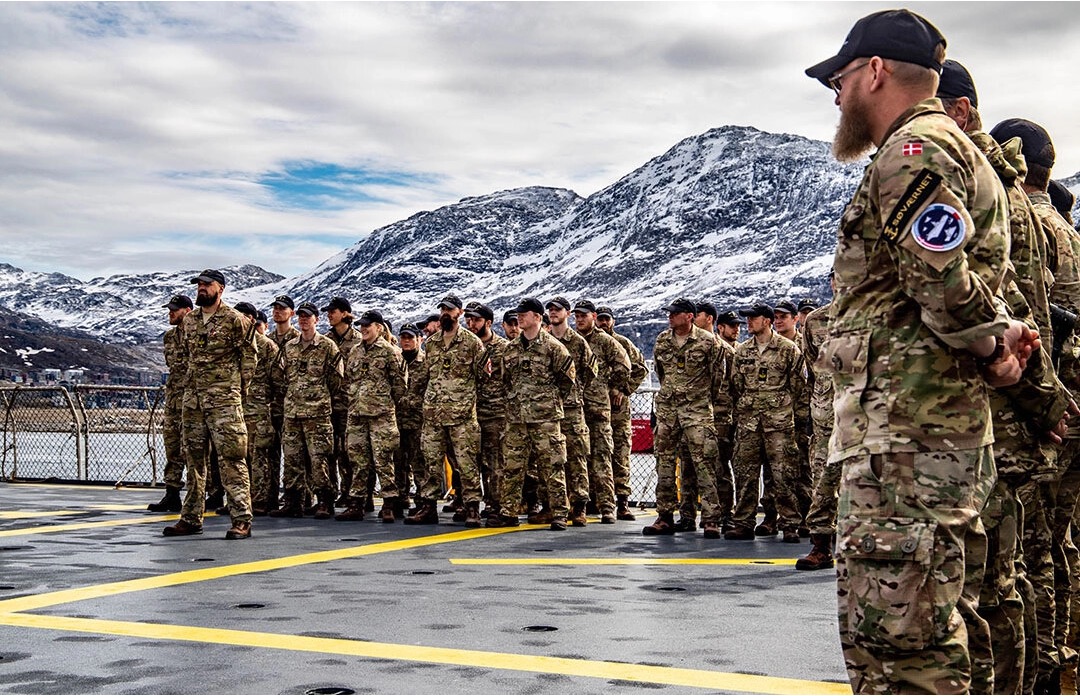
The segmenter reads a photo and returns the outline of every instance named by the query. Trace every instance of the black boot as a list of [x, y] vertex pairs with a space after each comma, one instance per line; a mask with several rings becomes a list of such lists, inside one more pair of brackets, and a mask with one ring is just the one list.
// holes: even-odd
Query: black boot
[[149, 504], [147, 510], [153, 512], [179, 512], [182, 508], [182, 500], [180, 496], [180, 487], [166, 487], [166, 491], [164, 496], [159, 502]]

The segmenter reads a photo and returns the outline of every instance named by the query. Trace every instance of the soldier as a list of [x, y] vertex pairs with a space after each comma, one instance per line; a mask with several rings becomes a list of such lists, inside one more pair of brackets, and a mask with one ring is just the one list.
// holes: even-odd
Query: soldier
[[717, 332], [719, 336], [733, 348], [737, 345], [740, 334], [740, 326], [746, 322], [739, 317], [735, 311], [731, 310], [720, 314], [717, 318]]
[[980, 589], [967, 584], [965, 558], [969, 546], [986, 544], [978, 516], [994, 480], [990, 410], [986, 387], [1015, 384], [1038, 341], [1037, 333], [1010, 319], [996, 296], [1008, 269], [1008, 203], [992, 168], [934, 99], [946, 41], [928, 21], [906, 10], [889, 10], [863, 17], [854, 27], [837, 55], [805, 71], [834, 90], [841, 117], [832, 147], [836, 158], [854, 162], [874, 146], [878, 148], [841, 220], [834, 263], [837, 291], [828, 339], [821, 348], [821, 363], [833, 373], [835, 417], [829, 460], [842, 465], [838, 513], [837, 570], [841, 642], [854, 692], [968, 692], [971, 677], [964, 617], [970, 615]]
[[1055, 209], [1070, 226], [1074, 225], [1072, 211], [1076, 204], [1076, 197], [1067, 187], [1058, 180], [1050, 180], [1047, 192]]
[[[426, 469], [423, 462], [420, 439], [423, 417], [423, 408], [422, 399], [416, 399], [411, 388], [406, 396], [397, 403], [396, 417], [400, 436], [400, 444], [395, 453], [395, 468], [396, 486], [399, 495], [396, 502], [395, 517], [402, 517], [410, 505], [409, 494], [415, 479], [418, 488]], [[420, 371], [420, 367], [425, 358], [421, 344], [421, 330], [415, 324], [407, 323], [399, 328], [399, 344], [406, 368], [407, 382], [411, 383], [414, 374]]]
[[602, 306], [597, 308], [596, 326], [614, 338], [627, 353], [631, 366], [630, 376], [627, 385], [628, 397], [619, 403], [612, 402], [611, 421], [613, 436], [612, 467], [614, 486], [616, 497], [616, 516], [618, 520], [632, 521], [636, 519], [629, 506], [629, 499], [632, 494], [630, 483], [630, 455], [632, 447], [632, 421], [631, 398], [648, 376], [649, 371], [642, 353], [629, 338], [614, 331], [615, 321], [614, 313], [612, 307]]
[[196, 302], [201, 311], [188, 313], [181, 322], [181, 352], [187, 356], [188, 368], [183, 410], [183, 445], [188, 466], [187, 477], [188, 490], [179, 522], [162, 530], [165, 536], [183, 536], [201, 534], [205, 503], [204, 491], [207, 457], [211, 440], [218, 454], [224, 487], [228, 495], [232, 525], [226, 534], [226, 539], [242, 539], [250, 537], [252, 516], [248, 473], [246, 463], [247, 435], [242, 408], [242, 396], [254, 375], [256, 362], [253, 325], [238, 312], [222, 303], [221, 296], [226, 283], [224, 275], [220, 271], [208, 269], [190, 280], [198, 286]]
[[[552, 299], [545, 305], [550, 319], [550, 333], [561, 342], [574, 360], [576, 376], [576, 385], [563, 405], [564, 417], [561, 422], [562, 432], [566, 439], [567, 460], [566, 469], [566, 483], [571, 509], [569, 518], [572, 526], [581, 527], [587, 524], [586, 512], [590, 501], [588, 464], [590, 452], [589, 430], [584, 416], [584, 395], [597, 375], [599, 367], [595, 356], [587, 341], [566, 323], [572, 306], [566, 298], [560, 296]], [[542, 517], [539, 522], [547, 522]]]
[[[273, 399], [271, 405], [271, 417], [275, 433], [274, 440], [269, 453], [270, 468], [269, 473], [270, 487], [269, 510], [278, 509], [282, 459], [281, 442], [284, 426], [284, 399], [287, 385], [282, 381], [274, 383]], [[279, 295], [274, 298], [271, 307], [271, 317], [275, 325], [273, 331], [267, 335], [277, 346], [279, 357], [283, 355], [284, 348], [287, 342], [299, 336], [299, 331], [292, 324], [295, 307], [293, 299], [287, 295]]]
[[[563, 405], [576, 387], [574, 362], [562, 343], [541, 329], [541, 317], [544, 309], [539, 300], [525, 297], [519, 304], [517, 310], [521, 333], [504, 348], [502, 373], [507, 395], [507, 426], [504, 441], [504, 470], [497, 480], [500, 487], [498, 500], [514, 505], [522, 496], [524, 470], [530, 458], [536, 459], [538, 472], [548, 497], [548, 508], [551, 512], [550, 530], [566, 531], [568, 507], [564, 472], [566, 456], [565, 438], [561, 428]], [[512, 508], [506, 507], [488, 517], [487, 527], [514, 527], [520, 523]]]
[[163, 437], [166, 457], [163, 478], [166, 488], [165, 494], [159, 502], [149, 504], [147, 509], [152, 512], [180, 512], [183, 503], [180, 496], [186, 466], [182, 444], [182, 416], [185, 382], [187, 375], [187, 357], [182, 351], [182, 336], [180, 332], [183, 319], [193, 308], [192, 300], [187, 295], [176, 295], [163, 307], [169, 309], [168, 318], [171, 328], [164, 335], [164, 354], [166, 365], [169, 371], [164, 390], [165, 396], [163, 415]]
[[799, 340], [798, 331], [796, 325], [796, 319], [798, 311], [794, 303], [786, 299], [778, 302], [773, 305], [774, 317], [773, 331], [793, 342], [797, 345]]
[[504, 312], [502, 323], [502, 328], [506, 339], [511, 341], [517, 338], [520, 331], [518, 323], [517, 311], [511, 310]]
[[612, 464], [613, 449], [612, 410], [630, 398], [629, 384], [631, 367], [629, 356], [619, 343], [605, 332], [596, 327], [597, 309], [594, 303], [588, 300], [578, 300], [573, 309], [577, 331], [588, 343], [597, 361], [598, 372], [583, 395], [584, 413], [590, 436], [590, 452], [588, 462], [591, 497], [595, 501], [601, 515], [601, 524], [614, 524], [616, 520], [616, 500]]
[[[644, 535], [670, 535], [678, 531], [672, 513], [679, 506], [675, 480], [677, 457], [684, 443], [693, 462], [715, 462], [718, 456], [712, 404], [716, 401], [717, 393], [722, 387], [722, 356], [714, 337], [693, 324], [696, 303], [680, 297], [665, 308], [669, 315], [669, 328], [657, 337], [654, 350], [654, 366], [661, 386], [654, 399], [656, 418], [655, 452], [657, 481], [656, 490], [657, 520], [642, 529]], [[720, 514], [714, 474], [711, 466], [701, 465], [697, 469], [705, 538], [720, 538]]]
[[407, 388], [405, 363], [398, 349], [382, 337], [383, 316], [378, 311], [366, 311], [356, 322], [361, 327], [362, 341], [349, 354], [344, 370], [348, 409], [347, 426], [350, 457], [357, 467], [348, 496], [348, 508], [336, 516], [337, 521], [359, 521], [365, 517], [365, 501], [371, 494], [369, 472], [376, 472], [383, 500], [378, 519], [385, 523], [394, 523], [397, 500], [402, 492], [398, 489], [393, 454], [400, 443], [394, 407], [404, 398]]
[[440, 324], [440, 314], [429, 314], [422, 323], [421, 326], [423, 334], [423, 338], [425, 341], [437, 332], [438, 332]]
[[799, 452], [795, 442], [795, 405], [805, 392], [804, 366], [801, 355], [795, 344], [772, 330], [773, 309], [769, 305], [758, 303], [739, 312], [747, 319], [747, 328], [751, 338], [736, 348], [730, 386], [735, 411], [736, 433], [732, 465], [735, 480], [736, 500], [731, 529], [725, 535], [725, 539], [748, 540], [756, 536], [753, 524], [758, 499], [759, 473], [767, 464], [771, 465], [773, 480], [772, 492], [779, 528], [786, 543], [798, 543], [802, 517], [799, 511], [795, 487], [799, 464]]
[[818, 308], [817, 302], [812, 298], [804, 298], [797, 304], [798, 314], [796, 318], [796, 323], [797, 329], [801, 332], [805, 324], [807, 316], [813, 311]]
[[496, 335], [492, 329], [494, 314], [490, 307], [478, 302], [469, 302], [464, 311], [466, 328], [479, 338], [484, 346], [483, 369], [478, 377], [477, 416], [480, 428], [480, 472], [484, 490], [485, 516], [499, 508], [497, 477], [502, 470], [503, 437], [506, 425], [506, 400], [505, 385], [501, 374], [502, 364], [502, 354], [506, 347], [507, 340]]
[[459, 466], [466, 527], [478, 527], [482, 524], [479, 514], [481, 484], [478, 468], [478, 455], [480, 431], [476, 413], [477, 387], [480, 372], [484, 370], [484, 349], [480, 339], [470, 332], [461, 330], [459, 322], [463, 305], [459, 298], [451, 294], [440, 300], [439, 330], [425, 342], [426, 357], [414, 377], [410, 378], [410, 390], [423, 398], [423, 423], [421, 445], [427, 470], [421, 479], [418, 494], [422, 501], [416, 513], [404, 519], [406, 524], [438, 524], [437, 499], [443, 494], [443, 463], [448, 453], [453, 454]]
[[[348, 413], [348, 388], [344, 385], [339, 393], [332, 395], [332, 409], [331, 420], [334, 432], [334, 448], [329, 469], [329, 475], [332, 485], [337, 491], [340, 497], [334, 502], [338, 506], [346, 506], [352, 487], [353, 467], [346, 440]], [[351, 309], [351, 303], [345, 298], [335, 296], [320, 310], [325, 313], [330, 327], [325, 334], [336, 344], [341, 355], [342, 364], [347, 365], [350, 351], [362, 341], [360, 332], [353, 328], [354, 319]], [[367, 486], [370, 493], [373, 481], [368, 480]]]
[[[321, 520], [330, 519], [334, 513], [335, 495], [330, 482], [328, 469], [333, 451], [332, 396], [342, 388], [343, 369], [339, 350], [332, 340], [316, 332], [319, 310], [314, 304], [305, 301], [296, 309], [300, 334], [287, 343], [281, 357], [281, 367], [286, 385], [283, 438], [285, 501], [281, 508], [270, 513], [272, 517], [304, 517], [303, 495], [306, 488], [314, 491], [318, 501], [312, 517]], [[305, 472], [305, 456], [310, 465], [310, 472]]]
[[[274, 382], [283, 379], [279, 371], [278, 350], [276, 344], [259, 330], [259, 311], [249, 302], [239, 302], [234, 308], [252, 321], [256, 327], [254, 335], [257, 361], [255, 373], [244, 396], [243, 403], [244, 416], [248, 435], [247, 460], [249, 475], [253, 516], [264, 516], [268, 514], [270, 501], [269, 460], [274, 434], [270, 411]], [[265, 329], [265, 315], [262, 324]]]

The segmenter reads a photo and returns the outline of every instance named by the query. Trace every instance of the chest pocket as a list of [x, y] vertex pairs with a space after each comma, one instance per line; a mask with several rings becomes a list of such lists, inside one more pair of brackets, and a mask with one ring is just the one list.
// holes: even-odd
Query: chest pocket
[[873, 223], [867, 217], [868, 213], [866, 206], [859, 202], [853, 202], [846, 208], [842, 217], [834, 260], [835, 279], [840, 287], [848, 287], [856, 285], [867, 276], [867, 242], [864, 235], [866, 226]]

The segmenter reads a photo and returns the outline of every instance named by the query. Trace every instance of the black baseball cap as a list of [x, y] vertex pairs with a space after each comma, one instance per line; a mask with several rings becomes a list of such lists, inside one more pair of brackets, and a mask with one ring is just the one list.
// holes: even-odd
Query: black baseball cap
[[509, 310], [503, 313], [502, 323], [517, 323], [518, 319], [517, 310]]
[[722, 313], [717, 316], [717, 323], [720, 323], [732, 326], [742, 325], [746, 322], [740, 318], [734, 310], [729, 310], [729, 311]]
[[399, 332], [400, 336], [410, 335], [414, 337], [419, 337], [421, 333], [420, 329], [416, 325], [412, 323], [405, 323], [400, 327]]
[[786, 299], [776, 303], [773, 307], [773, 312], [780, 311], [793, 315], [798, 313], [798, 310], [796, 306], [792, 301]]
[[771, 320], [776, 318], [772, 307], [764, 303], [759, 303], [752, 304], [752, 306], [738, 310], [738, 312], [741, 316], [748, 317], [753, 317], [762, 316]]
[[317, 317], [319, 316], [319, 310], [317, 306], [310, 302], [302, 302], [295, 311], [300, 315], [307, 314]]
[[1033, 163], [1049, 169], [1053, 167], [1056, 157], [1054, 146], [1048, 132], [1041, 126], [1026, 119], [1012, 118], [1001, 122], [991, 130], [990, 134], [999, 144], [1003, 144], [1012, 138], [1019, 137], [1022, 142], [1021, 152], [1028, 163]]
[[973, 107], [977, 107], [978, 103], [976, 89], [972, 77], [966, 68], [959, 62], [948, 58], [942, 65], [942, 70], [939, 85], [936, 96], [943, 99], [951, 99], [966, 97]]
[[596, 313], [597, 311], [596, 305], [591, 300], [580, 300], [575, 303], [573, 310], [576, 313]]
[[272, 306], [276, 306], [291, 309], [295, 309], [295, 305], [293, 299], [287, 295], [278, 295], [272, 303]]
[[253, 304], [246, 302], [239, 302], [234, 305], [234, 309], [247, 316], [253, 319], [256, 319], [258, 315], [258, 311]]
[[670, 314], [677, 313], [687, 313], [696, 314], [696, 303], [686, 298], [678, 298], [670, 303], [667, 307], [663, 308]]
[[386, 323], [381, 313], [375, 310], [367, 310], [363, 314], [353, 322], [362, 326], [366, 326], [377, 323], [381, 324]]
[[258, 311], [256, 317], [256, 323], [267, 324], [269, 323], [267, 315], [262, 311]]
[[855, 59], [862, 57], [867, 58], [875, 56], [919, 65], [940, 72], [943, 67], [936, 60], [937, 46], [946, 44], [946, 40], [934, 25], [921, 16], [904, 9], [881, 11], [859, 19], [848, 34], [837, 55], [806, 69], [805, 73], [828, 87], [829, 78]]
[[352, 314], [351, 305], [348, 300], [342, 297], [335, 296], [328, 302], [327, 306], [321, 308], [324, 312], [335, 309]]
[[541, 315], [545, 315], [544, 306], [538, 299], [531, 297], [527, 297], [520, 300], [518, 305], [515, 311], [515, 315], [519, 315], [524, 312], [533, 312]]
[[553, 306], [557, 306], [567, 311], [571, 311], [571, 303], [565, 298], [561, 296], [558, 296], [548, 301], [545, 305], [545, 309], [549, 309]]
[[487, 321], [494, 321], [494, 312], [487, 306], [478, 302], [471, 302], [466, 305], [464, 313], [466, 317], [472, 316], [481, 318]]
[[187, 295], [176, 295], [171, 298], [168, 303], [163, 306], [173, 311], [184, 308], [193, 309], [193, 304], [191, 299]]
[[213, 282], [217, 282], [223, 286], [227, 283], [224, 276], [220, 271], [212, 269], [206, 269], [190, 280], [193, 284], [201, 282], [208, 283]]
[[799, 301], [798, 306], [798, 312], [808, 312], [813, 310], [818, 307], [817, 302], [812, 298], [804, 298]]
[[615, 316], [612, 308], [608, 306], [601, 306], [597, 308], [597, 317], [606, 316], [614, 319]]
[[454, 294], [449, 294], [443, 298], [437, 305], [440, 309], [444, 307], [454, 309], [462, 309], [463, 305], [462, 301]]
[[711, 317], [715, 320], [718, 315], [717, 309], [714, 304], [706, 301], [696, 303], [696, 313], [704, 313]]
[[422, 323], [425, 325], [432, 322], [439, 322], [441, 318], [439, 314], [429, 314]]
[[1076, 201], [1075, 195], [1058, 180], [1050, 180], [1048, 188], [1048, 193], [1053, 204], [1060, 214], [1064, 216], [1071, 213]]

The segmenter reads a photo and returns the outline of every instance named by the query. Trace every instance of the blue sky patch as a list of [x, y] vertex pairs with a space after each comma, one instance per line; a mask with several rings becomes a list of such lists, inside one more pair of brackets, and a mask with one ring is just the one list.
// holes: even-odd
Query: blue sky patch
[[370, 169], [363, 167], [348, 167], [332, 163], [308, 161], [286, 163], [281, 170], [263, 174], [255, 180], [270, 192], [278, 203], [284, 207], [321, 211], [343, 210], [359, 203], [388, 203], [392, 202], [372, 192], [372, 188], [430, 186], [440, 179], [435, 175], [411, 172]]

